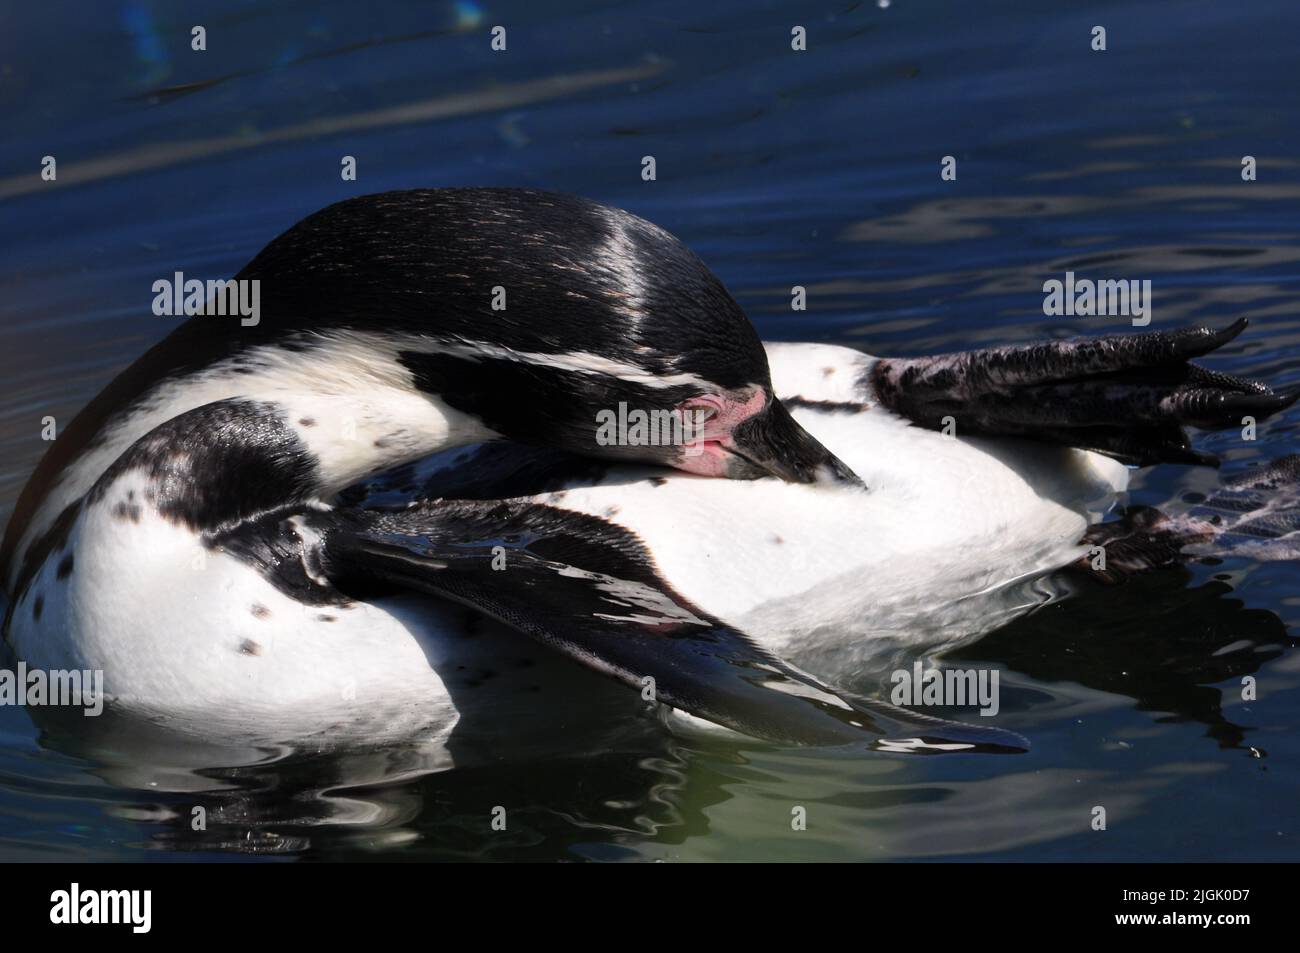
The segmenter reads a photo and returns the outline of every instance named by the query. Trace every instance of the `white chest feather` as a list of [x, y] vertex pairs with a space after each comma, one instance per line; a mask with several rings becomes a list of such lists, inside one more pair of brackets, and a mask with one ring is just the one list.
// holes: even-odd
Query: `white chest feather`
[[[1017, 580], [1062, 566], [1078, 555], [1081, 534], [1128, 484], [1126, 467], [1092, 453], [1006, 440], [958, 439], [915, 427], [879, 408], [855, 412], [794, 408], [794, 417], [863, 478], [869, 489], [792, 485], [768, 479], [745, 484], [682, 476], [656, 481], [648, 470], [613, 473], [600, 487], [574, 488], [538, 499], [609, 519], [636, 532], [646, 542], [667, 582], [702, 608], [741, 627], [777, 653], [806, 664], [828, 678], [888, 649], [890, 642], [935, 647], [983, 633], [1025, 608], [1007, 587]], [[817, 348], [816, 360], [772, 366], [779, 394], [814, 392], [816, 401], [854, 400], [852, 383], [864, 357], [840, 348]]]
[[106, 691], [139, 711], [208, 717], [225, 710], [257, 723], [295, 713], [319, 722], [320, 708], [337, 699], [340, 713], [382, 703], [398, 692], [446, 697], [440, 681], [403, 625], [381, 608], [363, 603], [310, 605], [292, 599], [235, 556], [204, 548], [192, 531], [159, 516], [143, 501], [148, 482], [135, 471], [122, 475], [102, 499], [87, 506], [70, 531], [63, 556], [49, 558], [15, 607], [9, 637], [19, 656], [34, 666], [55, 669], [103, 669]]

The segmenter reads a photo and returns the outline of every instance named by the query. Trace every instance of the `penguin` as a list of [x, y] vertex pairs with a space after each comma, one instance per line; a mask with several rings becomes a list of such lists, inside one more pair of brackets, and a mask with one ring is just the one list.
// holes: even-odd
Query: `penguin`
[[[797, 421], [859, 476], [864, 487], [804, 487], [764, 480], [729, 485], [643, 466], [587, 461], [559, 451], [500, 444], [423, 461], [419, 470], [382, 476], [350, 491], [353, 504], [387, 528], [392, 542], [418, 523], [420, 509], [454, 499], [468, 521], [493, 522], [503, 499], [539, 520], [580, 513], [630, 535], [663, 587], [712, 616], [733, 623], [763, 649], [834, 685], [855, 685], [900, 662], [959, 648], [1055, 597], [1034, 583], [1059, 569], [1106, 583], [1149, 569], [1229, 553], [1264, 560], [1294, 559], [1300, 552], [1300, 458], [1288, 457], [1231, 479], [1206, 501], [1165, 512], [1136, 508], [1115, 516], [1135, 468], [1160, 463], [1216, 465], [1214, 457], [1193, 449], [1187, 430], [1237, 426], [1243, 412], [1266, 416], [1289, 408], [1297, 398], [1191, 363], [1235, 339], [1248, 325], [1242, 320], [1220, 331], [1198, 328], [993, 348], [925, 358], [878, 358], [850, 348], [814, 343], [767, 343], [773, 390]], [[449, 556], [416, 530], [422, 555]]]
[[[909, 360], [882, 360], [819, 345], [765, 347], [725, 288], [682, 243], [643, 219], [578, 197], [511, 188], [398, 191], [341, 202], [304, 219], [264, 248], [234, 279], [259, 283], [261, 318], [253, 327], [213, 315], [195, 315], [121, 374], [65, 428], [22, 492], [0, 548], [9, 650], [31, 667], [100, 670], [115, 709], [204, 732], [375, 743], [417, 732], [447, 737], [465, 710], [455, 672], [486, 664], [506, 648], [500, 635], [471, 646], [448, 623], [446, 605], [464, 605], [565, 658], [614, 677], [665, 709], [769, 742], [916, 750], [1024, 750], [1025, 740], [1007, 731], [940, 720], [847, 692], [786, 659], [852, 614], [854, 601], [831, 598], [864, 563], [826, 565], [851, 547], [882, 553], [902, 571], [1000, 526], [1003, 546], [986, 549], [984, 570], [964, 565], [963, 590], [986, 592], [1074, 559], [1092, 507], [1122, 489], [1123, 463], [1191, 460], [1183, 425], [1223, 425], [1231, 415], [1276, 413], [1296, 399], [1189, 364], [1242, 330], [1186, 332]], [[964, 502], [986, 519], [915, 529], [918, 515], [959, 478]], [[687, 424], [664, 442], [604, 429], [626, 412]], [[878, 567], [851, 588], [896, 603], [902, 582], [882, 581]], [[954, 411], [969, 429], [962, 444], [930, 429]], [[429, 482], [413, 483], [417, 462], [451, 453]], [[890, 549], [909, 536], [933, 544], [902, 558]], [[756, 555], [754, 535], [799, 548]], [[1001, 503], [973, 503], [991, 489]]]

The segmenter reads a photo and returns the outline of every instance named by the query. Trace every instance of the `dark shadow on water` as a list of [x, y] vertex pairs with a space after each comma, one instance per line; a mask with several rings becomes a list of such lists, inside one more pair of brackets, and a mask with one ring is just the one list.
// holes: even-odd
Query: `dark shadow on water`
[[571, 858], [616, 859], [634, 854], [631, 845], [670, 830], [669, 840], [680, 840], [707, 827], [698, 809], [730, 796], [720, 788], [705, 792], [699, 779], [691, 777], [692, 818], [682, 813], [690, 753], [651, 717], [625, 719], [616, 729], [597, 723], [591, 727], [604, 746], [585, 745], [582, 738], [532, 754], [484, 758], [450, 770], [441, 746], [423, 747], [416, 741], [368, 750], [299, 750], [289, 746], [236, 747], [182, 735], [136, 718], [108, 712], [92, 720], [73, 713], [41, 711], [41, 747], [86, 762], [80, 773], [103, 779], [108, 788], [82, 783], [69, 793], [95, 801], [101, 812], [134, 825], [139, 837], [125, 846], [142, 859], [152, 850], [191, 856], [254, 855], [265, 857], [367, 859], [378, 855], [421, 860], [555, 859], [557, 843], [579, 842]]
[[1055, 603], [1007, 625], [973, 645], [946, 656], [949, 661], [995, 659], [1041, 683], [1072, 681], [1100, 691], [1133, 698], [1139, 711], [1165, 713], [1156, 719], [1163, 723], [1197, 722], [1206, 726], [1206, 735], [1223, 748], [1244, 748], [1251, 726], [1237, 724], [1224, 715], [1220, 683], [1253, 674], [1300, 643], [1273, 611], [1250, 608], [1232, 595], [1233, 588], [1218, 578], [1200, 585], [1188, 586], [1192, 574], [1182, 568], [1148, 573], [1115, 586], [1071, 580], [1078, 589], [1073, 598]]

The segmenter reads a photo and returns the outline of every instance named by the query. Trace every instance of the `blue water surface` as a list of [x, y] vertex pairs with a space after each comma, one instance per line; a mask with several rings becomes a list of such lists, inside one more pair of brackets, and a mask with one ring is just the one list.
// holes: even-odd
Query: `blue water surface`
[[[1291, 0], [1111, 2], [714, 2], [202, 3], [49, 1], [0, 7], [0, 520], [43, 451], [42, 417], [66, 420], [172, 323], [150, 313], [152, 281], [175, 272], [226, 277], [296, 219], [342, 197], [394, 188], [486, 184], [572, 190], [640, 214], [678, 234], [717, 272], [767, 339], [834, 341], [880, 354], [922, 353], [1125, 328], [1123, 319], [1044, 317], [1042, 281], [1065, 273], [1152, 280], [1155, 329], [1250, 316], [1252, 329], [1211, 360], [1215, 367], [1285, 386], [1300, 383], [1300, 130], [1295, 103], [1299, 15]], [[1031, 753], [1004, 757], [862, 757], [684, 740], [647, 725], [604, 749], [427, 774], [392, 751], [365, 762], [293, 753], [243, 767], [182, 757], [184, 784], [156, 785], [163, 764], [132, 765], [134, 748], [35, 725], [22, 708], [0, 707], [0, 859], [96, 858], [721, 859], [1282, 860], [1300, 856], [1300, 587], [1295, 564], [1227, 560], [1058, 600], [965, 650], [957, 660], [1001, 669], [1004, 726], [1031, 737]], [[1244, 443], [1236, 432], [1199, 436], [1230, 473], [1300, 448], [1295, 411]], [[1131, 500], [1155, 505], [1214, 484], [1210, 472], [1167, 466], [1139, 474]], [[517, 804], [508, 833], [488, 830], [485, 812], [502, 802]], [[202, 836], [190, 829], [191, 790], [214, 811]], [[790, 803], [808, 807], [808, 830], [791, 830]], [[791, 286], [807, 288], [808, 311], [790, 310]], [[492, 26], [507, 27], [507, 51], [490, 50]], [[1240, 700], [1244, 675], [1258, 679], [1258, 700]], [[341, 157], [356, 157], [357, 181], [340, 179]], [[1092, 830], [1092, 806], [1107, 806], [1107, 831]], [[807, 28], [807, 51], [791, 50], [793, 26]], [[190, 49], [194, 25], [206, 27], [207, 51]], [[39, 176], [45, 155], [57, 158], [57, 182]], [[958, 163], [954, 182], [939, 177], [942, 156]], [[657, 179], [642, 180], [642, 157], [656, 157]], [[1240, 176], [1246, 155], [1258, 160], [1257, 181]], [[1092, 49], [1094, 26], [1106, 28], [1106, 51]]]

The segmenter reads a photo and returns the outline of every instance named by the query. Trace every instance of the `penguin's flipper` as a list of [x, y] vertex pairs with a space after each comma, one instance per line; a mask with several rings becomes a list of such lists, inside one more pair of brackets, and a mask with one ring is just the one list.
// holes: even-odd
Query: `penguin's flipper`
[[957, 435], [1016, 436], [1095, 451], [1139, 467], [1163, 462], [1217, 465], [1217, 457], [1194, 450], [1183, 427], [1210, 429], [1241, 426], [1245, 415], [1259, 420], [1290, 407], [1300, 396], [1300, 389], [1280, 395], [1261, 383], [1216, 372], [1189, 362], [1235, 339], [1248, 325], [1244, 317], [1221, 331], [1196, 326], [1173, 331], [1080, 338], [1029, 345], [997, 347], [928, 357], [880, 359], [872, 369], [870, 382], [883, 405], [923, 427], [942, 430], [949, 417]]
[[[1243, 556], [1261, 561], [1300, 560], [1300, 455], [1289, 455], [1258, 469], [1247, 471], [1224, 481], [1223, 488], [1207, 497], [1164, 511], [1149, 507], [1130, 507], [1121, 518], [1091, 527], [1082, 542], [1091, 552], [1067, 568], [1106, 582], [1116, 582], [1141, 571], [1177, 565], [1209, 557]], [[1096, 547], [1104, 552], [1104, 563], [1097, 559]]]
[[647, 551], [634, 533], [599, 518], [519, 500], [502, 502], [446, 501], [419, 504], [400, 511], [338, 510], [313, 516], [313, 528], [321, 538], [320, 568], [342, 591], [379, 584], [424, 592], [466, 604], [601, 672], [619, 679], [647, 697], [753, 737], [781, 744], [866, 747], [890, 752], [1024, 751], [1029, 744], [1014, 732], [934, 718], [873, 700], [850, 699], [760, 648], [745, 634], [712, 617], [678, 595], [659, 576]]

